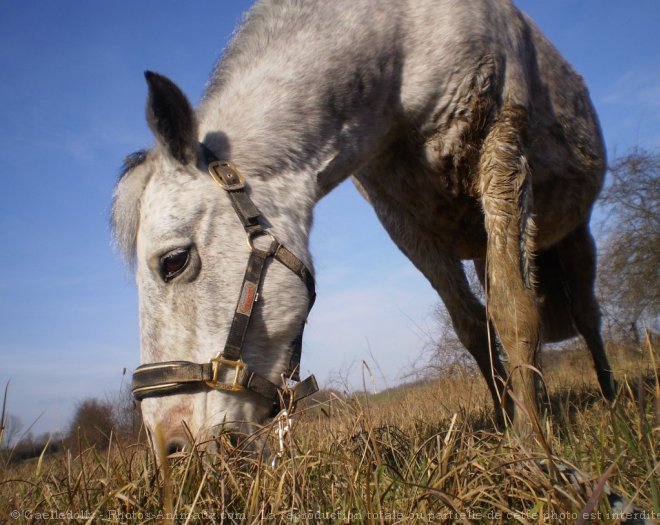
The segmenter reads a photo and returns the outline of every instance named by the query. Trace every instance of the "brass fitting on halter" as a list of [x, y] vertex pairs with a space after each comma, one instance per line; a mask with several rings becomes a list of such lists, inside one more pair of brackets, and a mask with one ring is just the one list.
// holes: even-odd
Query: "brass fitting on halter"
[[257, 249], [254, 244], [255, 239], [259, 237], [266, 236], [270, 238], [270, 244], [267, 249], [263, 253], [268, 257], [275, 256], [277, 252], [281, 245], [280, 243], [269, 230], [255, 230], [257, 231], [250, 232], [246, 234], [246, 238], [248, 247], [251, 253]]
[[208, 167], [208, 171], [213, 180], [219, 184], [224, 190], [229, 192], [243, 189], [245, 185], [244, 179], [236, 167], [231, 161], [222, 160], [216, 160], [209, 163]]
[[[246, 368], [246, 366], [242, 359], [234, 360], [224, 358], [220, 356], [216, 356], [210, 360], [211, 365], [212, 375], [211, 379], [205, 382], [210, 388], [227, 391], [234, 392], [242, 390], [243, 386], [239, 382], [241, 372]], [[233, 368], [234, 370], [233, 380], [229, 383], [220, 381], [219, 378], [223, 368]]]

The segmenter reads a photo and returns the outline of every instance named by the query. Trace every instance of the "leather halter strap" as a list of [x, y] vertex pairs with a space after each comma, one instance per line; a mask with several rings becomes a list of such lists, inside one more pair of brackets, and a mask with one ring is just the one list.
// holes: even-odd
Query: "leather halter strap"
[[[254, 305], [258, 299], [260, 284], [266, 262], [270, 258], [278, 261], [299, 277], [306, 286], [308, 294], [308, 314], [316, 300], [315, 283], [312, 273], [300, 259], [277, 240], [269, 230], [264, 229], [260, 221], [261, 214], [245, 191], [245, 181], [231, 161], [219, 161], [206, 146], [201, 144], [208, 173], [227, 193], [234, 209], [246, 233], [250, 253], [241, 289], [224, 349], [207, 363], [198, 364], [186, 361], [174, 361], [154, 363], [139, 366], [133, 374], [132, 389], [133, 396], [139, 401], [147, 397], [175, 394], [202, 384], [212, 388], [232, 392], [247, 390], [254, 392], [273, 402], [273, 416], [282, 404], [289, 407], [299, 400], [318, 391], [318, 386], [313, 375], [301, 382], [299, 375], [304, 320], [290, 347], [290, 360], [287, 372], [282, 376], [282, 384], [278, 385], [251, 370], [242, 358], [242, 352]], [[270, 245], [265, 249], [255, 248], [255, 239], [266, 235], [270, 240]], [[299, 381], [294, 387], [288, 387], [288, 381]]]

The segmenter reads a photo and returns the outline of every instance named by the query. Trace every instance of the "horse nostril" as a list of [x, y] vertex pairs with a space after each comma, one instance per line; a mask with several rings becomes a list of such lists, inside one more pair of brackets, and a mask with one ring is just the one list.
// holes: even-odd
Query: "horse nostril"
[[185, 442], [179, 439], [176, 439], [169, 441], [166, 448], [166, 452], [168, 456], [176, 453], [184, 451], [185, 447]]

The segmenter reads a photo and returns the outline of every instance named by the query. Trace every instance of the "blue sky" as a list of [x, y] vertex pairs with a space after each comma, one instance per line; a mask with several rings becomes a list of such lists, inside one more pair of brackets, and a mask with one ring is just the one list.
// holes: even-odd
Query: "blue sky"
[[[208, 74], [250, 1], [192, 1], [184, 4], [172, 1], [0, 1], [0, 175], [0, 234], [4, 251], [0, 289], [0, 382], [10, 381], [9, 408], [26, 427], [36, 420], [35, 432], [66, 428], [76, 402], [90, 396], [105, 397], [120, 388], [124, 366], [130, 370], [138, 364], [137, 294], [131, 276], [112, 249], [108, 218], [112, 191], [123, 156], [153, 142], [143, 117], [146, 90], [142, 73], [149, 68], [174, 78], [195, 104], [200, 98]], [[306, 332], [303, 369], [315, 373], [322, 383], [343, 374], [353, 386], [360, 383], [359, 363], [365, 358], [375, 370], [379, 388], [394, 384], [438, 328], [432, 312], [438, 301], [430, 287], [390, 242], [368, 207], [349, 184], [344, 184], [319, 204], [311, 245], [317, 268], [319, 297]], [[660, 147], [660, 87], [659, 38], [660, 1], [621, 2], [617, 0], [555, 0], [548, 2], [521, 0], [517, 4], [528, 13], [586, 79], [601, 119], [610, 156], [637, 144], [650, 148]]]

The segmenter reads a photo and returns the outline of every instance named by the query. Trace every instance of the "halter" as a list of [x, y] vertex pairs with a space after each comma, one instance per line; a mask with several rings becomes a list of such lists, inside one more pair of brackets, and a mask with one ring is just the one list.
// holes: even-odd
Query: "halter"
[[[271, 417], [277, 413], [282, 405], [291, 408], [297, 401], [318, 391], [317, 381], [313, 375], [300, 382], [299, 369], [305, 320], [291, 344], [288, 370], [282, 377], [282, 384], [278, 385], [253, 371], [242, 359], [243, 348], [254, 305], [258, 301], [259, 288], [266, 261], [271, 258], [281, 263], [301, 279], [308, 291], [308, 315], [316, 296], [313, 274], [300, 259], [278, 241], [274, 235], [262, 226], [260, 220], [261, 214], [245, 191], [245, 182], [234, 163], [218, 160], [205, 145], [201, 145], [208, 172], [213, 179], [228, 195], [235, 211], [246, 233], [250, 253], [241, 289], [224, 349], [206, 363], [195, 363], [187, 361], [171, 361], [146, 364], [135, 369], [132, 380], [132, 394], [138, 402], [147, 397], [170, 395], [201, 386], [229, 392], [252, 391], [273, 402]], [[271, 243], [266, 250], [255, 248], [255, 239], [266, 236]], [[293, 386], [289, 386], [289, 382], [298, 382]]]

